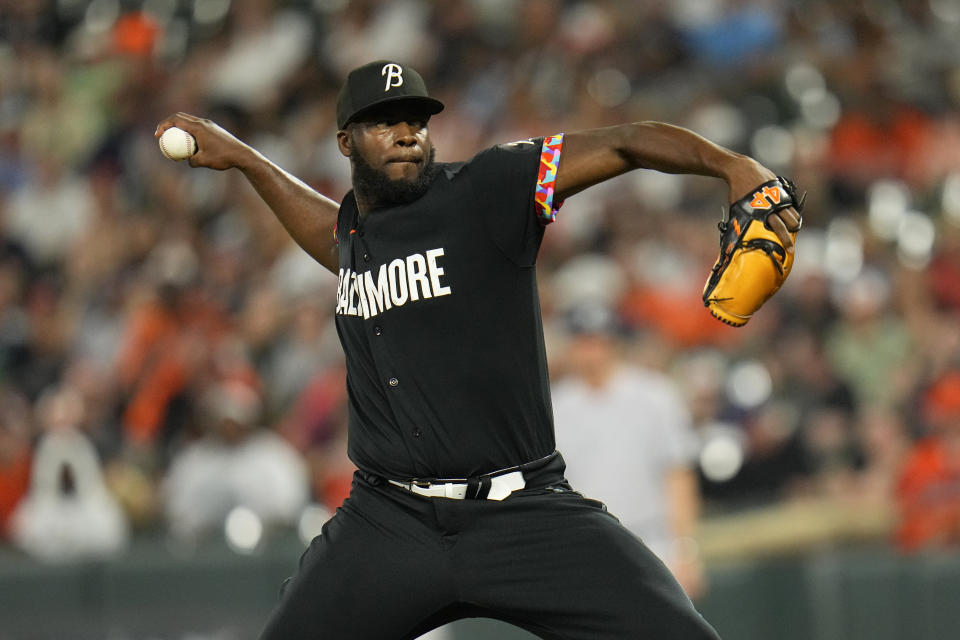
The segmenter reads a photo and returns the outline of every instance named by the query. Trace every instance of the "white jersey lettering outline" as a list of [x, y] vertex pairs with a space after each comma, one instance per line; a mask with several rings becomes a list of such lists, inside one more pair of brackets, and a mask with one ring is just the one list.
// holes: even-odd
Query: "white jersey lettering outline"
[[412, 254], [404, 258], [397, 258], [388, 263], [380, 265], [376, 270], [376, 277], [373, 269], [358, 274], [350, 269], [340, 269], [337, 296], [336, 315], [358, 316], [367, 319], [394, 308], [410, 303], [452, 294], [452, 288], [441, 281], [445, 276], [445, 269], [438, 263], [438, 259], [444, 256], [444, 248], [435, 248], [425, 252]]
[[402, 306], [408, 301], [408, 289], [406, 273], [406, 261], [402, 259], [398, 258], [390, 263], [387, 268], [391, 298], [394, 306]]
[[363, 274], [364, 282], [364, 287], [368, 299], [369, 307], [369, 316], [364, 317], [374, 316], [381, 311], [385, 311], [392, 308], [392, 304], [389, 292], [389, 283], [387, 273], [387, 267], [385, 264], [380, 266], [376, 285], [373, 281], [372, 270], [368, 270]]
[[449, 295], [451, 291], [449, 286], [444, 286], [440, 284], [440, 277], [444, 275], [444, 269], [438, 266], [436, 262], [437, 258], [444, 255], [444, 248], [430, 249], [426, 253], [427, 262], [434, 296], [440, 296]]
[[406, 258], [407, 273], [409, 284], [409, 293], [411, 302], [419, 300], [421, 292], [424, 299], [432, 297], [431, 287], [427, 275], [427, 264], [423, 256], [419, 254], [413, 254]]

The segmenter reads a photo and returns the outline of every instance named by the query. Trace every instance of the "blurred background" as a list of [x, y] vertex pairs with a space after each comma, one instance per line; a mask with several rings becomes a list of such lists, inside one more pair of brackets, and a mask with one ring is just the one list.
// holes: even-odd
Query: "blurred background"
[[[179, 110], [211, 118], [317, 189], [338, 200], [349, 190], [349, 165], [336, 151], [333, 101], [347, 70], [376, 58], [394, 58], [414, 65], [448, 108], [430, 123], [439, 161], [461, 160], [494, 143], [637, 120], [661, 120], [685, 126], [791, 177], [809, 194], [790, 281], [744, 329], [731, 329], [710, 317], [699, 296], [719, 248], [715, 226], [728, 194], [720, 181], [636, 171], [570, 199], [546, 234], [538, 265], [552, 375], [561, 382], [572, 370], [568, 313], [586, 304], [617, 314], [623, 358], [672, 379], [683, 396], [697, 441], [693, 463], [702, 504], [695, 540], [685, 541], [707, 572], [696, 602], [725, 638], [883, 639], [952, 637], [960, 615], [960, 299], [960, 0], [650, 0], [0, 0], [0, 638], [243, 639], [256, 637], [303, 547], [348, 493], [352, 467], [345, 455], [345, 369], [332, 321], [336, 280], [297, 247], [239, 174], [196, 170], [163, 158], [152, 135], [159, 119]], [[530, 637], [492, 623], [464, 622], [447, 632], [456, 639]], [[631, 482], [631, 469], [603, 469]]]

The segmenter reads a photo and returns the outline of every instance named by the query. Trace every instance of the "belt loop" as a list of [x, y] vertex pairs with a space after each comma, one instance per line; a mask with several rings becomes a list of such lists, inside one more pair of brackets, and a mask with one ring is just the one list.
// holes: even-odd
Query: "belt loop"
[[479, 499], [479, 494], [481, 487], [481, 482], [479, 477], [467, 478], [467, 484], [466, 497], [470, 499]]
[[380, 476], [358, 469], [357, 474], [361, 477], [368, 483], [372, 486], [376, 487], [383, 483], [384, 479]]
[[490, 491], [492, 484], [492, 479], [488, 476], [484, 476], [479, 479], [479, 486], [478, 491], [476, 495], [476, 499], [486, 499]]

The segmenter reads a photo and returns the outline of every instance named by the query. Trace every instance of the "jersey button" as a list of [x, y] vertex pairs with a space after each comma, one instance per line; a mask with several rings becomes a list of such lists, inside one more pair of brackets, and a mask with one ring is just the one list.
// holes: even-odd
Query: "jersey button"
[[422, 433], [420, 429], [415, 427], [412, 431], [412, 435], [416, 438], [417, 438], [421, 437]]
[[364, 261], [368, 261], [370, 260], [370, 256], [369, 253], [364, 253], [363, 255], [363, 259]]
[[382, 333], [382, 328], [380, 325], [376, 325], [373, 330], [375, 335], [379, 337]]
[[399, 381], [396, 377], [392, 377], [388, 380], [388, 384], [392, 387], [396, 387], [399, 383]]

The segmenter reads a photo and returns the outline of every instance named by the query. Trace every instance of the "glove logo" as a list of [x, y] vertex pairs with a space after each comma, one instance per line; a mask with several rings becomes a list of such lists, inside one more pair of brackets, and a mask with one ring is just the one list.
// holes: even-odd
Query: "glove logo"
[[767, 186], [753, 194], [750, 206], [755, 209], [769, 209], [774, 205], [779, 204], [781, 197], [781, 193], [779, 188]]

